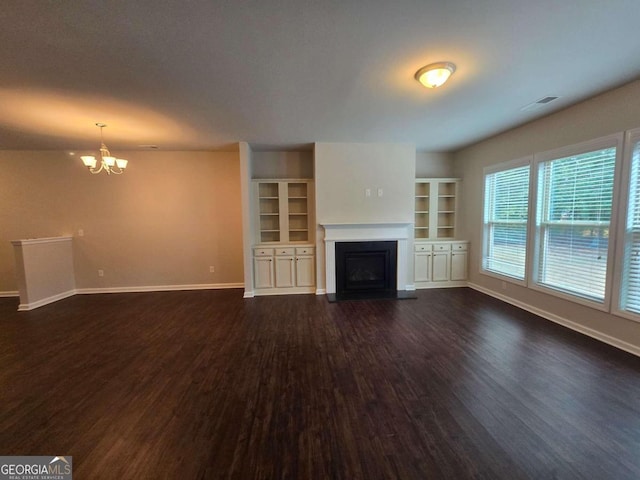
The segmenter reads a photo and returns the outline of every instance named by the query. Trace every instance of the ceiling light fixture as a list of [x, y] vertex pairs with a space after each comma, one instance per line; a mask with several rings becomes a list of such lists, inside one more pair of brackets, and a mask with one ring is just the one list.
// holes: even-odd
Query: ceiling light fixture
[[83, 163], [89, 170], [93, 174], [97, 174], [104, 171], [108, 174], [122, 174], [127, 166], [128, 162], [127, 160], [117, 158], [111, 155], [103, 140], [103, 135], [102, 131], [107, 125], [103, 123], [95, 123], [100, 129], [101, 140], [100, 155], [100, 164], [99, 168], [96, 168], [97, 160], [95, 156], [81, 156]]
[[422, 67], [415, 73], [415, 79], [421, 83], [424, 86], [428, 88], [436, 88], [444, 84], [455, 71], [456, 67], [453, 63], [447, 62], [439, 62]]

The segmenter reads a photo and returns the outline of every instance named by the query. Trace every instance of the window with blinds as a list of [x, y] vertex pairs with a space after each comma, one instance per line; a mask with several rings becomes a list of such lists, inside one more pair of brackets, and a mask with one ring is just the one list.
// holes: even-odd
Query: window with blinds
[[640, 171], [640, 139], [632, 138], [631, 168], [629, 182], [627, 213], [625, 233], [625, 246], [624, 251], [623, 274], [620, 296], [620, 306], [621, 310], [640, 315]]
[[484, 219], [483, 270], [521, 280], [525, 279], [525, 270], [527, 239], [527, 230], [530, 166], [526, 165], [485, 174]]
[[535, 283], [543, 286], [600, 303], [604, 303], [607, 274], [607, 262], [613, 194], [616, 147], [611, 147], [539, 163], [538, 176], [536, 234], [537, 246]]

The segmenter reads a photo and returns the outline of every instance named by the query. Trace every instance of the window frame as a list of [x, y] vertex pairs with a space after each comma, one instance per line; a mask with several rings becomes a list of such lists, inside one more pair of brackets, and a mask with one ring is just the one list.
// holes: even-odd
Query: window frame
[[635, 129], [627, 130], [624, 135], [624, 145], [620, 189], [618, 214], [619, 218], [619, 224], [617, 230], [615, 273], [611, 313], [618, 316], [640, 323], [640, 314], [628, 311], [622, 309], [622, 293], [624, 286], [625, 263], [627, 237], [626, 230], [627, 216], [629, 212], [629, 206], [633, 153], [635, 144], [640, 143], [640, 127]]
[[[622, 154], [624, 137], [621, 132], [572, 145], [534, 154], [530, 180], [534, 195], [531, 199], [530, 208], [530, 218], [529, 241], [530, 249], [528, 286], [534, 290], [602, 311], [609, 312], [611, 307], [613, 284], [615, 276], [614, 265], [616, 258], [619, 219], [618, 210], [620, 191]], [[607, 148], [616, 148], [611, 210], [611, 219], [609, 223], [609, 237], [605, 275], [604, 297], [602, 302], [544, 285], [539, 282], [539, 270], [541, 250], [541, 229], [540, 225], [541, 213], [539, 209], [541, 192], [539, 188], [539, 180], [541, 167], [544, 163]]]
[[[503, 281], [526, 287], [528, 284], [528, 274], [530, 263], [529, 259], [530, 253], [530, 237], [529, 233], [531, 226], [531, 213], [532, 189], [533, 185], [532, 178], [532, 171], [533, 155], [529, 155], [521, 158], [488, 166], [483, 169], [482, 192], [482, 239], [479, 272], [482, 274], [499, 279]], [[486, 269], [485, 264], [489, 247], [490, 223], [485, 223], [486, 197], [486, 178], [489, 175], [526, 166], [529, 168], [529, 177], [527, 207], [527, 215], [525, 241], [525, 251], [524, 276], [522, 279], [495, 271]]]

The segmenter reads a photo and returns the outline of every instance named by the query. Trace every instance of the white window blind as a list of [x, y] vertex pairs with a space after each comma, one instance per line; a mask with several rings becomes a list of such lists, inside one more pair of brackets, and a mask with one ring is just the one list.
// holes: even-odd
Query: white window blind
[[633, 313], [640, 314], [640, 171], [640, 141], [636, 141], [633, 146], [632, 153], [627, 216], [626, 221], [623, 278], [621, 289], [621, 309]]
[[616, 148], [612, 147], [539, 163], [537, 219], [536, 229], [538, 250], [536, 283], [566, 293], [603, 303], [605, 294], [607, 263], [616, 153]]
[[484, 221], [483, 270], [524, 280], [525, 272], [529, 185], [530, 165], [526, 165], [487, 174], [485, 178]]

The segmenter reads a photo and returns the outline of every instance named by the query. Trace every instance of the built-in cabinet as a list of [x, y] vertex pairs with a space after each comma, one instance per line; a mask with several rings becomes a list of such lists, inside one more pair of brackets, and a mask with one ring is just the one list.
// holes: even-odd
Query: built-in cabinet
[[414, 246], [414, 271], [416, 288], [430, 288], [448, 286], [460, 286], [465, 285], [467, 280], [468, 250], [469, 243], [465, 241], [428, 241], [426, 242], [416, 242]]
[[255, 230], [256, 237], [253, 251], [254, 287], [256, 295], [300, 293], [315, 293], [315, 247], [313, 243], [313, 181], [308, 179], [261, 179], [252, 181], [255, 210]]
[[417, 178], [415, 184], [414, 267], [414, 279], [416, 288], [429, 288], [466, 285], [467, 277], [468, 254], [469, 242], [456, 239], [456, 218], [458, 199], [460, 188], [460, 179], [454, 178]]
[[300, 246], [294, 247], [282, 246], [277, 248], [267, 247], [256, 247], [253, 252], [254, 268], [254, 286], [259, 294], [313, 293], [315, 284], [315, 248], [311, 246]]

